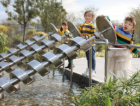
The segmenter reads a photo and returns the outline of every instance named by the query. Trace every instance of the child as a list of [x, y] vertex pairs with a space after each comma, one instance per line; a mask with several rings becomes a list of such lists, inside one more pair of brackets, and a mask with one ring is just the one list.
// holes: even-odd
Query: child
[[[108, 77], [107, 79], [108, 81], [111, 76], [113, 79], [113, 74], [112, 74], [113, 72], [116, 76], [121, 77], [123, 77], [123, 74], [127, 80], [127, 73], [129, 72], [126, 72], [131, 70], [131, 57], [132, 57], [130, 53], [130, 51], [136, 54], [140, 54], [140, 51], [138, 49], [132, 48], [130, 48], [128, 49], [121, 51], [109, 51], [108, 54], [108, 73], [107, 71]], [[133, 44], [133, 40], [134, 32], [136, 24], [135, 19], [131, 17], [126, 17], [122, 25], [122, 28], [118, 27], [117, 28], [114, 24], [113, 26], [115, 29], [117, 38], [117, 42], [115, 43], [120, 44]], [[116, 48], [124, 48], [126, 47], [118, 46], [113, 46]], [[132, 31], [133, 31], [133, 34], [129, 33]], [[102, 15], [102, 17], [107, 17], [103, 15]], [[112, 72], [112, 73], [110, 72], [111, 70]]]
[[[69, 32], [68, 27], [67, 21], [66, 23], [64, 20], [64, 23], [63, 21], [60, 29], [58, 29], [58, 34], [62, 36], [66, 33], [68, 33]], [[69, 57], [66, 58], [68, 58], [68, 62], [69, 62], [67, 67], [64, 68], [67, 68], [71, 69], [71, 61]], [[65, 38], [64, 43], [65, 44], [67, 44], [69, 40], [69, 38]], [[70, 36], [71, 36], [71, 35], [70, 34]], [[62, 43], [62, 42], [61, 41], [61, 43]]]
[[[81, 34], [79, 34], [83, 36], [83, 38], [87, 39], [93, 36], [94, 36], [95, 29], [93, 24], [92, 21], [94, 17], [94, 16], [93, 12], [89, 10], [90, 11], [86, 11], [84, 14], [84, 17], [86, 22], [82, 24], [79, 28], [79, 30]], [[95, 47], [93, 43], [92, 50], [92, 76], [95, 76], [96, 75], [95, 68], [96, 63], [95, 56]], [[88, 67], [84, 73], [82, 73], [82, 75], [89, 76], [89, 51], [86, 52], [87, 63]]]

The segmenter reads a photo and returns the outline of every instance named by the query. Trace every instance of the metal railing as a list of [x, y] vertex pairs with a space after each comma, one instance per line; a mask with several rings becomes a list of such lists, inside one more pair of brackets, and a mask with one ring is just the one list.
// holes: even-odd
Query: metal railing
[[[100, 28], [98, 24], [97, 25], [99, 29], [102, 29], [102, 31], [94, 33], [96, 35], [86, 40], [81, 37], [78, 37], [78, 33], [79, 33], [74, 24], [70, 23], [71, 27], [70, 28], [70, 33], [67, 33], [67, 34], [62, 36], [53, 33], [57, 31], [55, 31], [51, 33], [49, 33], [50, 40], [44, 39], [43, 41], [42, 39], [49, 35], [47, 35], [42, 37], [34, 37], [34, 41], [26, 41], [27, 44], [25, 45], [19, 45], [17, 51], [12, 52], [11, 54], [6, 54], [9, 56], [3, 56], [1, 60], [10, 59], [13, 61], [11, 62], [9, 62], [7, 66], [3, 67], [1, 67], [0, 71], [6, 70], [8, 71], [11, 67], [12, 65], [16, 64], [20, 64], [21, 62], [25, 57], [30, 58], [31, 58], [32, 61], [31, 60], [28, 64], [27, 62], [28, 67], [26, 71], [25, 72], [21, 69], [20, 68], [15, 70], [10, 73], [10, 79], [9, 81], [4, 78], [5, 77], [0, 78], [0, 95], [1, 99], [4, 98], [3, 92], [5, 91], [11, 94], [20, 89], [19, 84], [21, 81], [26, 85], [27, 85], [33, 82], [32, 76], [37, 73], [38, 73], [42, 76], [44, 76], [48, 74], [49, 72], [49, 66], [52, 65], [57, 68], [63, 65], [63, 74], [62, 81], [64, 81], [65, 63], [65, 58], [68, 57], [71, 59], [71, 64], [70, 83], [70, 89], [72, 89], [72, 85], [73, 65], [73, 58], [74, 60], [77, 56], [77, 53], [76, 53], [79, 49], [83, 49], [85, 51], [89, 50], [89, 56], [90, 61], [89, 66], [89, 86], [91, 86], [92, 80], [91, 74], [92, 60], [91, 61], [92, 53], [92, 49], [91, 51], [92, 44], [90, 43], [101, 44], [105, 44], [105, 80], [106, 82], [107, 74], [107, 67], [108, 49], [109, 51], [108, 45], [113, 45], [115, 44], [110, 41], [115, 41], [114, 36], [113, 40], [106, 36], [109, 33], [114, 35], [114, 31], [111, 26], [107, 20], [103, 20], [103, 21], [107, 22], [108, 25], [105, 28], [104, 26]], [[55, 48], [55, 42], [57, 42], [61, 41], [64, 37], [68, 37], [68, 34], [70, 34], [72, 32], [75, 38], [71, 38], [73, 39], [68, 42], [68, 45], [64, 44], [60, 45], [59, 47]], [[32, 60], [31, 56], [35, 53], [41, 53], [41, 62], [39, 62], [36, 60]], [[10, 56], [11, 56], [18, 53], [20, 51], [22, 51], [22, 54], [22, 56], [18, 58], [16, 57], [11, 58]], [[52, 49], [55, 51], [43, 54], [42, 51], [46, 48]], [[22, 49], [29, 48], [31, 47], [32, 52], [27, 52], [28, 51], [24, 50]], [[38, 42], [41, 42], [41, 46], [39, 46], [33, 45]], [[140, 46], [126, 45], [123, 46], [128, 46], [140, 48]], [[94, 42], [94, 40], [96, 41], [101, 40], [104, 42]], [[99, 22], [101, 21], [96, 20]], [[23, 52], [23, 51], [27, 51], [26, 52]], [[104, 37], [102, 35], [103, 33]], [[99, 18], [102, 20], [100, 17]]]

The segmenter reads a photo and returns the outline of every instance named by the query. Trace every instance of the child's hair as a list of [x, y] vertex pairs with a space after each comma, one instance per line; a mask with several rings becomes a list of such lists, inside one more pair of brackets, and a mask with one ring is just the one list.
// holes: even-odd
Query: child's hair
[[94, 15], [93, 11], [89, 10], [88, 10], [86, 11], [85, 11], [84, 15], [85, 17], [86, 13], [91, 13], [93, 17]]
[[[124, 21], [129, 21], [133, 23], [133, 24], [134, 29], [136, 25], [135, 18], [131, 17], [126, 17]], [[132, 36], [131, 40], [134, 41], [133, 38], [135, 30], [133, 30], [132, 35]]]
[[[65, 20], [64, 23], [63, 21], [61, 25], [63, 25], [68, 26], [67, 22]], [[63, 30], [62, 26], [61, 26], [60, 31], [64, 31]]]

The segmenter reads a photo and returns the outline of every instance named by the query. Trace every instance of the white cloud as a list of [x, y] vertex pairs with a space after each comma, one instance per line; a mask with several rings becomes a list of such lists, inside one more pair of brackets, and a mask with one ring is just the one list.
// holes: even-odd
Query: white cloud
[[82, 6], [78, 5], [79, 4], [75, 2], [79, 0], [63, 0], [63, 2], [62, 3], [67, 12], [71, 12], [80, 11], [82, 8]]
[[102, 15], [102, 14], [110, 16], [111, 19], [114, 20], [118, 20], [122, 22], [124, 20], [125, 16], [127, 16], [129, 12], [130, 12], [132, 8], [137, 8], [138, 7], [138, 3], [132, 2], [127, 2], [127, 3], [122, 1], [121, 3], [115, 3], [115, 4], [104, 7], [99, 7], [99, 9], [97, 13], [97, 15]]

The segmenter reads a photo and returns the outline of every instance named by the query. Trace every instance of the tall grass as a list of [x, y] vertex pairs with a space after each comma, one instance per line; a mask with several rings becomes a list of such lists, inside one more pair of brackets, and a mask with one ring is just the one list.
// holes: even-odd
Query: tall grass
[[125, 78], [117, 78], [116, 76], [116, 80], [112, 80], [111, 77], [108, 82], [101, 84], [97, 84], [92, 87], [83, 89], [79, 89], [81, 90], [81, 94], [77, 95], [76, 96], [73, 92], [73, 99], [69, 100], [76, 106], [140, 106], [140, 71], [137, 72], [131, 76], [129, 80], [128, 80]]

